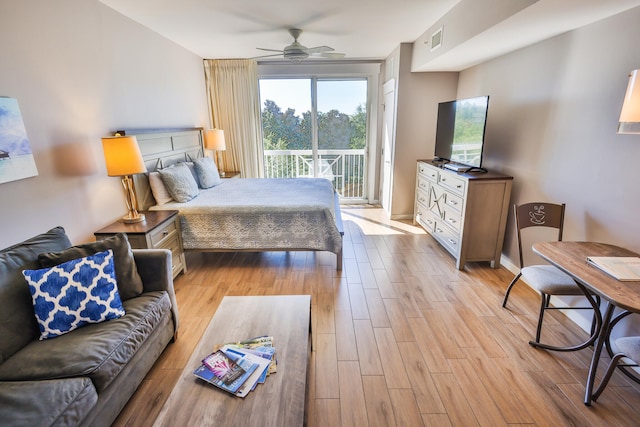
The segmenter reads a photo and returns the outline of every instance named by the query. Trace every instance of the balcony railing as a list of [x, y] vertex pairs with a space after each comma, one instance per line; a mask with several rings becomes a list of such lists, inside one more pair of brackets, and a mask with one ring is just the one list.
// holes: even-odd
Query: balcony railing
[[[365, 150], [349, 150], [318, 150], [317, 176], [331, 180], [341, 198], [360, 199], [365, 198]], [[314, 170], [313, 156], [311, 150], [264, 150], [265, 177], [274, 178], [314, 177]]]

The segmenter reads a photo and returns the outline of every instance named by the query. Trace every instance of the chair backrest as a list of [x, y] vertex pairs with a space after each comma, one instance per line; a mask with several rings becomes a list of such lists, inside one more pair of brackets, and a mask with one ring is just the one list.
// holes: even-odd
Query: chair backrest
[[558, 242], [562, 240], [564, 221], [565, 204], [556, 204], [544, 202], [535, 202], [518, 205], [514, 205], [515, 222], [516, 226], [518, 247], [519, 251], [520, 268], [524, 267], [521, 230], [533, 227], [546, 227], [558, 230], [557, 238]]

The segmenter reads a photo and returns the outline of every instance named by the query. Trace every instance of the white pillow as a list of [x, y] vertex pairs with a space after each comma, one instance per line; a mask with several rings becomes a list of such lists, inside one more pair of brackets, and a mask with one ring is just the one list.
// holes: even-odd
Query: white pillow
[[152, 193], [157, 205], [162, 205], [174, 201], [171, 195], [166, 188], [159, 173], [157, 172], [150, 172], [149, 175], [149, 183]]

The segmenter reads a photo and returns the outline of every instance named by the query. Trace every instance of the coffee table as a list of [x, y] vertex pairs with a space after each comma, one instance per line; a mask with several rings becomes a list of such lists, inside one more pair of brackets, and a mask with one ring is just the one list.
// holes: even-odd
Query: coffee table
[[[215, 425], [238, 426], [300, 426], [304, 424], [308, 357], [310, 338], [310, 295], [289, 295], [285, 296], [228, 296], [224, 297], [155, 422], [154, 426], [198, 426]], [[273, 335], [278, 364], [276, 373], [269, 376], [264, 384], [260, 384], [244, 398], [235, 397], [196, 378], [193, 373], [203, 358], [212, 352], [215, 345], [242, 340], [263, 335]]]

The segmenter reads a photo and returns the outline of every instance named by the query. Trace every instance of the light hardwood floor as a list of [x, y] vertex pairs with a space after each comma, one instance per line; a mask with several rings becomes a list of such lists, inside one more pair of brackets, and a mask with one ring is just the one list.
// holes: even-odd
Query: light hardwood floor
[[[113, 425], [151, 426], [223, 295], [312, 294], [313, 351], [310, 360], [307, 418], [310, 426], [599, 426], [640, 426], [640, 387], [616, 371], [606, 391], [591, 408], [581, 403], [592, 349], [571, 353], [552, 353], [532, 348], [528, 344], [536, 326], [539, 296], [523, 284], [518, 284], [510, 297], [508, 310], [500, 307], [505, 288], [514, 275], [505, 269], [492, 270], [487, 263], [470, 263], [462, 273], [454, 268], [454, 261], [430, 236], [408, 222], [389, 221], [380, 209], [358, 206], [342, 208], [345, 231], [344, 271], [336, 272], [334, 254], [305, 252], [279, 253], [187, 253], [188, 274], [177, 277], [175, 285], [180, 314], [179, 340], [169, 346]], [[587, 334], [556, 311], [547, 317], [542, 339], [580, 341]]]

